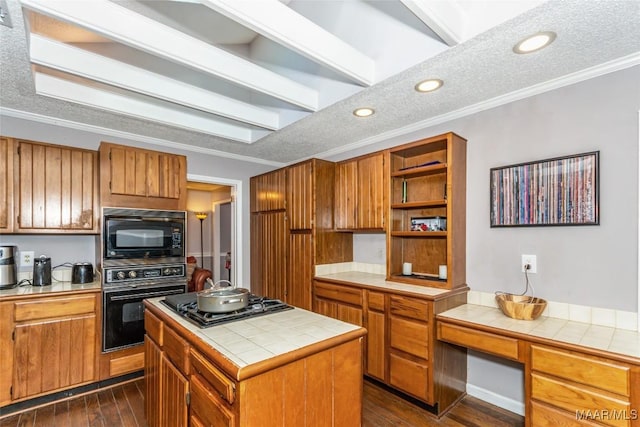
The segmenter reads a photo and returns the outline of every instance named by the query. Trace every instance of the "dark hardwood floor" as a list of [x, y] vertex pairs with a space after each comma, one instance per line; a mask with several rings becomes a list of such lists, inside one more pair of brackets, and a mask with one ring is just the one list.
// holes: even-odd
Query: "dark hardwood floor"
[[[18, 414], [0, 418], [0, 427], [30, 426], [73, 427], [99, 426], [110, 427], [146, 427], [144, 416], [144, 379], [138, 380], [83, 396], [75, 397], [67, 401], [52, 404]], [[391, 426], [416, 427], [440, 426], [471, 427], [512, 427], [524, 425], [524, 418], [469, 396], [465, 398], [445, 416], [438, 420], [430, 413], [373, 384], [364, 381], [363, 427], [387, 427]]]

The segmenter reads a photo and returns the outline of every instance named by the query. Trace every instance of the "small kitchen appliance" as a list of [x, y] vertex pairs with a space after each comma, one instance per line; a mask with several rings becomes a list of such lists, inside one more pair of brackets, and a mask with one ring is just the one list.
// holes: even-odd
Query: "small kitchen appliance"
[[15, 256], [17, 252], [17, 246], [0, 246], [0, 289], [7, 289], [17, 287], [17, 273], [15, 260]]
[[47, 286], [51, 285], [51, 258], [44, 255], [39, 256], [41, 257], [34, 259], [32, 285], [35, 286]]
[[82, 262], [78, 263], [74, 263], [72, 267], [72, 284], [81, 284], [90, 283], [94, 281], [94, 272], [93, 265], [88, 262]]

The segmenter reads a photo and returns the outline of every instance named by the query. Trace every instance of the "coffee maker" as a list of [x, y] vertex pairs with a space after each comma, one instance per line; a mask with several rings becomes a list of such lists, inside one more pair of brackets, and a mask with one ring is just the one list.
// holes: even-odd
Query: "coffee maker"
[[0, 289], [7, 289], [17, 287], [17, 271], [15, 259], [17, 252], [17, 246], [0, 246]]

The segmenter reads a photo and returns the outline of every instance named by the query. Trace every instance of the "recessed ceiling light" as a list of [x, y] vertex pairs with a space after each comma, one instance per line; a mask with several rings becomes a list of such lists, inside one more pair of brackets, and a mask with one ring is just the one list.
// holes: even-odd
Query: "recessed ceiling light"
[[353, 114], [358, 117], [367, 117], [373, 115], [375, 111], [374, 109], [367, 107], [363, 107], [365, 108], [359, 108], [353, 111]]
[[531, 53], [539, 50], [547, 46], [553, 42], [556, 37], [556, 33], [549, 31], [545, 31], [530, 36], [522, 40], [513, 47], [513, 51], [516, 53], [521, 54]]
[[443, 85], [443, 81], [439, 79], [428, 79], [416, 84], [415, 89], [416, 91], [421, 92], [429, 92], [434, 91], [438, 89]]

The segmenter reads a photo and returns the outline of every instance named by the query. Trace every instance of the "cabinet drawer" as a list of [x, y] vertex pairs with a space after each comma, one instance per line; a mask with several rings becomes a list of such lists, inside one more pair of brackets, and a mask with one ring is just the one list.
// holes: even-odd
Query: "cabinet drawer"
[[165, 326], [163, 336], [163, 342], [162, 349], [174, 365], [185, 375], [189, 373], [189, 347], [188, 343], [171, 329]]
[[96, 308], [96, 300], [94, 295], [86, 295], [80, 296], [43, 299], [14, 303], [15, 310], [14, 314], [16, 322], [76, 315], [94, 313]]
[[333, 300], [361, 307], [363, 306], [362, 297], [362, 290], [321, 282], [315, 282], [314, 287], [315, 297]]
[[391, 354], [389, 359], [390, 365], [390, 384], [395, 387], [424, 400], [431, 401], [428, 391], [429, 373], [428, 366]]
[[425, 301], [411, 298], [392, 295], [390, 298], [390, 312], [391, 314], [405, 317], [423, 321], [429, 321], [429, 303]]
[[625, 396], [630, 396], [630, 368], [624, 365], [598, 358], [570, 352], [532, 345], [531, 350], [531, 362], [532, 370], [546, 373], [575, 382], [593, 386]]
[[216, 392], [229, 403], [232, 404], [235, 399], [235, 383], [226, 377], [223, 373], [195, 351], [191, 350], [190, 356], [192, 372], [196, 373], [205, 379]]
[[198, 375], [192, 375], [190, 380], [191, 394], [191, 401], [190, 405], [191, 419], [195, 425], [216, 426], [224, 426], [231, 427], [235, 426], [235, 418], [233, 413], [228, 409], [223, 401], [218, 396], [215, 391], [209, 388], [206, 381]]
[[382, 293], [367, 291], [367, 295], [368, 307], [370, 310], [383, 311], [385, 310], [385, 295]]
[[438, 339], [469, 348], [504, 357], [515, 360], [518, 360], [519, 353], [518, 348], [518, 340], [472, 329], [460, 326], [439, 322], [438, 325]]
[[145, 360], [144, 358], [145, 354], [143, 349], [140, 353], [133, 354], [121, 357], [116, 358], [109, 360], [109, 376], [112, 377], [119, 376], [128, 373], [143, 370], [145, 365]]
[[583, 426], [598, 427], [599, 425], [583, 419], [578, 419], [575, 411], [571, 412], [559, 410], [535, 401], [531, 401], [531, 425], [537, 427], [556, 427], [560, 426], [565, 427], [579, 427]]
[[429, 359], [428, 353], [429, 347], [428, 341], [429, 337], [428, 325], [424, 323], [420, 323], [399, 318], [390, 317], [390, 346], [395, 349], [400, 350], [426, 360]]
[[151, 313], [147, 310], [145, 310], [144, 315], [144, 321], [145, 331], [148, 336], [153, 339], [155, 343], [159, 346], [163, 346], [163, 328], [164, 324], [160, 320], [160, 319]]
[[[631, 414], [630, 402], [626, 399], [622, 399], [613, 394], [590, 387], [577, 385], [572, 383], [564, 382], [558, 380], [541, 374], [531, 373], [531, 398], [535, 399], [566, 410], [572, 412], [581, 411], [602, 412], [604, 409], [610, 413], [621, 414]], [[630, 426], [630, 420], [620, 419], [625, 417], [602, 417], [597, 421], [613, 426]]]

